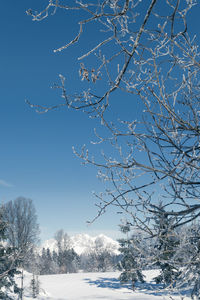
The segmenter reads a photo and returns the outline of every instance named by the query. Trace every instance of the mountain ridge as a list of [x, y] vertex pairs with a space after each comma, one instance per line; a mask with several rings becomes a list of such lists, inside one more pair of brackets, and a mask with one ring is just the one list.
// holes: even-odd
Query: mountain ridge
[[[69, 236], [69, 237], [67, 241], [67, 247], [69, 248], [73, 248], [75, 252], [79, 255], [84, 254], [88, 254], [93, 252], [97, 249], [101, 251], [105, 250], [112, 254], [114, 254], [118, 255], [119, 253], [119, 243], [111, 238], [103, 234], [99, 234], [99, 235], [93, 237], [88, 234], [77, 234], [73, 236]], [[57, 243], [55, 239], [51, 238], [43, 242], [40, 248], [39, 247], [39, 251], [42, 251], [43, 248], [47, 249], [48, 248], [52, 251], [58, 251]]]

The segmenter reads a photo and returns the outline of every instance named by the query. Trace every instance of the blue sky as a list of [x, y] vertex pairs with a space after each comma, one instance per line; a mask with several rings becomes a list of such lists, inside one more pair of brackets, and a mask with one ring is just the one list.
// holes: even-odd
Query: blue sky
[[[30, 8], [39, 10], [48, 2], [39, 0], [1, 0], [0, 22], [1, 36], [0, 58], [1, 62], [0, 77], [0, 142], [0, 201], [5, 202], [21, 196], [33, 199], [36, 208], [41, 229], [41, 239], [51, 238], [57, 229], [62, 228], [70, 234], [85, 232], [93, 234], [104, 233], [113, 237], [118, 236], [118, 226], [121, 218], [111, 209], [90, 227], [86, 226], [86, 221], [92, 219], [96, 215], [95, 199], [91, 191], [103, 191], [103, 185], [96, 179], [96, 170], [91, 167], [83, 167], [78, 159], [72, 154], [72, 146], [78, 147], [90, 141], [94, 125], [94, 121], [87, 118], [85, 114], [64, 109], [50, 112], [46, 114], [38, 114], [25, 103], [25, 99], [29, 99], [32, 103], [49, 104], [61, 101], [58, 92], [49, 88], [53, 83], [58, 81], [58, 74], [66, 75], [70, 92], [75, 91], [79, 86], [77, 72], [79, 64], [76, 60], [79, 55], [85, 53], [91, 46], [96, 46], [95, 34], [92, 39], [87, 33], [81, 47], [77, 44], [63, 52], [54, 53], [53, 50], [61, 46], [72, 39], [79, 29], [76, 23], [75, 15], [60, 11], [55, 15], [40, 22], [33, 22], [30, 16], [26, 15], [25, 11]], [[195, 21], [199, 11], [196, 8], [191, 24], [195, 32]], [[134, 114], [137, 115], [139, 108], [134, 108]], [[122, 109], [119, 105], [118, 110], [123, 113]], [[124, 113], [133, 114], [129, 110]]]
[[[103, 189], [102, 185], [96, 178], [96, 169], [81, 166], [80, 161], [72, 154], [72, 146], [80, 146], [85, 143], [89, 143], [92, 132], [93, 121], [88, 119], [84, 114], [66, 110], [53, 111], [47, 114], [38, 114], [25, 103], [25, 98], [34, 103], [55, 103], [60, 100], [58, 93], [50, 88], [53, 83], [58, 81], [58, 74], [66, 75], [72, 90], [77, 88], [77, 68], [74, 68], [76, 58], [79, 54], [79, 47], [75, 46], [67, 51], [54, 54], [53, 50], [72, 38], [78, 27], [71, 28], [71, 17], [64, 15], [61, 11], [56, 15], [41, 22], [33, 22], [25, 12], [27, 8], [39, 9], [48, 1], [34, 0], [2, 0], [0, 16], [1, 39], [0, 58], [1, 62], [0, 77], [0, 100], [1, 104], [0, 115], [0, 138], [1, 142], [0, 153], [0, 201], [5, 202], [23, 196], [33, 199], [36, 208], [41, 229], [41, 239], [45, 239], [53, 236], [56, 230], [62, 228], [70, 234], [84, 232], [94, 234], [102, 232], [112, 236], [116, 236], [120, 218], [111, 210], [94, 224], [88, 228], [86, 221], [94, 217], [96, 212], [95, 201], [92, 191], [99, 191]], [[82, 50], [89, 47], [91, 41], [87, 38]]]

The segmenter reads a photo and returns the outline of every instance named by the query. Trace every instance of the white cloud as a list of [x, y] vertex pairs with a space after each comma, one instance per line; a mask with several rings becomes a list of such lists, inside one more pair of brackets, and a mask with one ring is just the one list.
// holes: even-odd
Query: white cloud
[[0, 186], [9, 187], [13, 187], [13, 185], [9, 183], [4, 180], [0, 179]]

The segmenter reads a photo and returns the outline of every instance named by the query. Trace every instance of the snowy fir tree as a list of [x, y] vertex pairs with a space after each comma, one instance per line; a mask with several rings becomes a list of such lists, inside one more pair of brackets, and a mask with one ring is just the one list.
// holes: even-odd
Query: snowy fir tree
[[128, 225], [124, 225], [126, 226], [121, 225], [121, 230], [123, 233], [127, 233], [127, 238], [121, 239], [119, 240], [120, 246], [119, 250], [120, 250], [122, 257], [122, 258], [119, 264], [119, 268], [122, 272], [120, 276], [120, 279], [121, 283], [131, 282], [132, 288], [134, 291], [136, 282], [139, 282], [144, 283], [144, 276], [142, 273], [142, 260], [141, 237], [138, 233], [138, 235], [132, 235], [129, 239], [128, 234], [129, 231], [130, 233], [130, 228]]
[[38, 278], [38, 276], [33, 273], [32, 278], [30, 283], [30, 287], [31, 293], [33, 298], [37, 298], [38, 294], [39, 296], [40, 284]]
[[15, 282], [14, 275], [21, 273], [16, 269], [17, 265], [17, 258], [15, 257], [15, 253], [13, 248], [6, 245], [6, 224], [3, 220], [2, 215], [3, 215], [2, 208], [0, 208], [0, 299], [8, 300], [9, 299], [14, 299], [12, 298], [14, 297], [10, 296], [13, 292], [19, 295], [20, 291]]
[[191, 299], [200, 299], [200, 223], [196, 222], [186, 227], [183, 227], [180, 233], [181, 235], [180, 244], [179, 249], [176, 254], [180, 258], [181, 258], [180, 262], [181, 273], [179, 277], [179, 282], [180, 289], [186, 286], [190, 288], [191, 294]]
[[96, 257], [97, 261], [97, 267], [99, 272], [105, 272], [111, 270], [112, 270], [112, 257], [110, 253], [106, 250], [101, 251]]
[[52, 258], [49, 248], [45, 249], [44, 247], [42, 250], [42, 255], [40, 257], [40, 274], [43, 275], [48, 274], [52, 274], [54, 273], [52, 269]]
[[41, 266], [45, 265], [44, 264], [44, 262], [41, 263], [40, 258], [40, 256], [37, 250], [37, 248], [32, 248], [29, 252], [29, 256], [26, 257], [26, 260], [25, 260], [23, 265], [24, 269], [25, 270], [30, 273], [39, 274], [40, 274]]
[[59, 249], [61, 250], [57, 252], [55, 251], [51, 252], [49, 248], [45, 249], [44, 247], [42, 250], [42, 254], [38, 256], [38, 262], [39, 260], [38, 268], [39, 272], [38, 273], [42, 275], [52, 274], [56, 274], [75, 273], [77, 272], [80, 266], [80, 259], [79, 255], [75, 252], [73, 248], [71, 249], [64, 249], [66, 250]]
[[156, 234], [156, 239], [154, 247], [154, 252], [155, 266], [160, 269], [160, 274], [154, 278], [157, 283], [163, 283], [165, 287], [172, 284], [174, 285], [180, 273], [178, 269], [176, 259], [178, 262], [178, 258], [175, 254], [178, 249], [179, 239], [173, 227], [173, 219], [168, 217], [165, 213], [164, 208], [160, 205], [156, 215], [154, 215], [154, 220], [155, 224], [154, 227]]
[[84, 253], [80, 255], [80, 267], [82, 271], [87, 272], [98, 272], [98, 269], [97, 256], [95, 252], [90, 252], [92, 253]]
[[79, 261], [79, 257], [75, 251], [73, 250], [75, 249], [67, 249], [63, 251], [59, 251], [58, 256], [58, 264], [60, 271], [60, 273], [74, 273], [78, 271]]

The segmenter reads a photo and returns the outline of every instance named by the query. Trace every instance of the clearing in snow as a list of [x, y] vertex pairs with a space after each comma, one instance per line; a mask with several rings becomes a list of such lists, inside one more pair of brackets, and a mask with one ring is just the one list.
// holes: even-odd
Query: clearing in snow
[[[36, 298], [40, 300], [110, 300], [171, 300], [169, 299], [178, 300], [182, 299], [186, 300], [191, 298], [185, 296], [182, 298], [178, 295], [171, 295], [164, 292], [155, 292], [155, 283], [150, 280], [158, 274], [156, 270], [144, 271], [147, 281], [148, 282], [142, 285], [138, 284], [135, 291], [132, 291], [130, 285], [121, 285], [118, 279], [120, 273], [116, 272], [94, 273], [78, 273], [70, 274], [48, 275], [39, 276], [40, 288], [40, 295]], [[31, 274], [25, 272], [24, 283], [24, 300], [32, 300], [30, 288], [30, 282], [32, 278]]]

